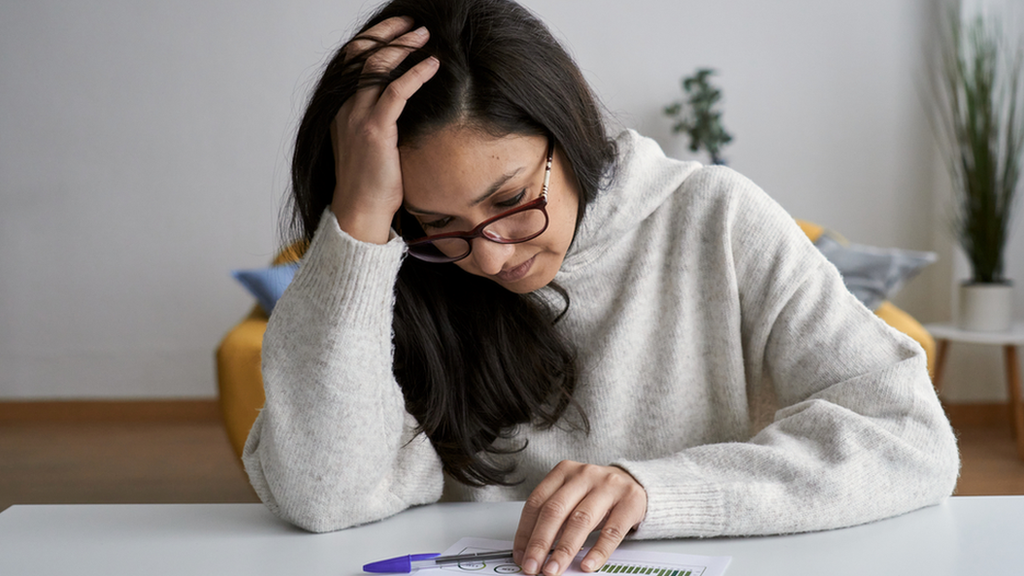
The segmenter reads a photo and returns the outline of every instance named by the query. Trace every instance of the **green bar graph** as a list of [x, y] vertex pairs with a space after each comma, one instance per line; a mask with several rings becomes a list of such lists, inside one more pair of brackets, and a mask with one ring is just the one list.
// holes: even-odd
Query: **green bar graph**
[[607, 563], [597, 571], [602, 573], [644, 576], [693, 576], [692, 570], [680, 569], [676, 569], [654, 566], [643, 566], [624, 564]]

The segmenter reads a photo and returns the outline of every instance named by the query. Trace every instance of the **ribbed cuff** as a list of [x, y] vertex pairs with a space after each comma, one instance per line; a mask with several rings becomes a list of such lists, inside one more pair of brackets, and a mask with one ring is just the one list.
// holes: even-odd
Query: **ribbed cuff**
[[648, 499], [646, 516], [631, 537], [635, 539], [653, 539], [687, 537], [710, 537], [722, 535], [725, 523], [725, 510], [723, 492], [716, 486], [701, 482], [687, 481], [685, 470], [676, 463], [654, 461], [628, 462], [614, 463], [630, 473], [646, 490]]
[[394, 286], [406, 249], [401, 237], [394, 236], [385, 244], [379, 245], [356, 240], [340, 228], [334, 215], [328, 207], [324, 213], [309, 248], [293, 281], [294, 289], [301, 292], [323, 310], [334, 311], [344, 308], [346, 320], [355, 328], [371, 328], [380, 324], [382, 313], [390, 318], [394, 303]]

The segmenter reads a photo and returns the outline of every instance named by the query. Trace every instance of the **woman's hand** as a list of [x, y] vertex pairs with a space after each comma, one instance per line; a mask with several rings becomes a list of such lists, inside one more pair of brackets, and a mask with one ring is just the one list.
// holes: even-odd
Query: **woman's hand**
[[[436, 73], [440, 63], [431, 56], [417, 64], [386, 86], [372, 85], [360, 87], [342, 106], [331, 125], [331, 134], [337, 182], [331, 206], [342, 230], [361, 241], [383, 244], [388, 241], [391, 222], [403, 199], [402, 177], [399, 158], [397, 121], [409, 97]], [[344, 50], [349, 59], [377, 45], [374, 41], [363, 38], [376, 38], [388, 44], [367, 58], [363, 72], [386, 73], [399, 65], [412, 50], [422, 47], [430, 36], [425, 27], [410, 31], [413, 20], [397, 16], [381, 22], [349, 43]]]
[[[515, 536], [513, 554], [515, 562], [521, 566], [526, 574], [533, 575], [543, 570], [544, 576], [557, 576], [563, 573], [577, 554], [591, 532], [600, 527], [600, 537], [581, 563], [582, 571], [591, 572], [601, 567], [631, 529], [635, 528], [645, 517], [647, 505], [647, 494], [643, 487], [629, 474], [621, 468], [564, 461], [556, 466], [533, 491], [525, 504]], [[550, 550], [550, 558], [544, 563]]]

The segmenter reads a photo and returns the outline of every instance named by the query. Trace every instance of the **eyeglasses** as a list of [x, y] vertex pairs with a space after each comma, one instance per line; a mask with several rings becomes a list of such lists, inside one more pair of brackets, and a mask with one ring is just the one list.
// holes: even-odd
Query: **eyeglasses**
[[546, 209], [554, 146], [554, 139], [549, 136], [544, 179], [540, 196], [532, 201], [499, 214], [482, 222], [470, 231], [445, 233], [424, 237], [407, 242], [409, 254], [423, 261], [434, 263], [452, 263], [467, 257], [472, 252], [472, 240], [480, 237], [499, 244], [514, 244], [526, 242], [539, 236], [547, 229], [549, 218]]

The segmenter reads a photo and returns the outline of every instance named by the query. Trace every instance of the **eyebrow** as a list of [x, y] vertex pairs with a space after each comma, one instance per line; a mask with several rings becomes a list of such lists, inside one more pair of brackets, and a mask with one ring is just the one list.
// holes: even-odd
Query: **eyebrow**
[[[500, 177], [488, 187], [487, 191], [469, 203], [469, 207], [473, 207], [478, 205], [485, 201], [500, 190], [508, 181], [514, 178], [526, 169], [523, 167], [519, 167], [513, 171], [505, 174]], [[446, 215], [440, 213], [423, 210], [406, 203], [405, 208], [408, 212], [413, 212], [424, 215], [437, 216]]]

